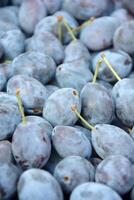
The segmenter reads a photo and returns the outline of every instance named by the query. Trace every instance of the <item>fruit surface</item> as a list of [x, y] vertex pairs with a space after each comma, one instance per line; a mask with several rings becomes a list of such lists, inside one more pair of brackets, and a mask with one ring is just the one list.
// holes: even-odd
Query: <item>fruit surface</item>
[[36, 200], [43, 200], [44, 198], [44, 197], [48, 200], [63, 200], [63, 195], [60, 187], [58, 183], [51, 174], [46, 171], [39, 169], [31, 169], [26, 171], [24, 171], [19, 180], [17, 189], [18, 191], [18, 195], [20, 200], [26, 200], [24, 199], [31, 200], [34, 198]]
[[0, 0], [0, 200], [134, 200], [134, 0]]

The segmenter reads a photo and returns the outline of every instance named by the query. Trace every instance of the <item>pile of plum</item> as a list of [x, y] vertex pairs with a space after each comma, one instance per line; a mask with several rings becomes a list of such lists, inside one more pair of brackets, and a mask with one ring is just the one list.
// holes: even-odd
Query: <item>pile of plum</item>
[[134, 0], [0, 0], [0, 200], [134, 200], [134, 77]]

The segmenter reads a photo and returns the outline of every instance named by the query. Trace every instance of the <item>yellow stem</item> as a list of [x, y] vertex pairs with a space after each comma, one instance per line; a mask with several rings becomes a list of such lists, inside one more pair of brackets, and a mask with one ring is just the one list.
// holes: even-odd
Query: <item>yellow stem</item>
[[57, 16], [58, 24], [58, 36], [60, 41], [62, 41], [62, 23], [63, 17], [61, 16]]
[[103, 60], [107, 66], [111, 71], [114, 75], [119, 82], [121, 79], [117, 73], [113, 68], [112, 66], [106, 57], [105, 54], [102, 54], [101, 56]]
[[64, 19], [63, 21], [64, 25], [70, 35], [73, 40], [77, 40], [77, 39], [74, 34], [72, 30], [68, 24]]
[[96, 81], [99, 70], [100, 66], [102, 62], [102, 60], [100, 58], [97, 63], [95, 72], [92, 83], [95, 83]]
[[10, 60], [6, 60], [5, 59], [4, 64], [11, 64], [13, 62]]
[[71, 31], [76, 32], [78, 32], [79, 31], [86, 26], [91, 24], [94, 20], [96, 18], [92, 17], [90, 19], [82, 24], [76, 28], [75, 28]]
[[95, 130], [95, 127], [89, 124], [80, 114], [77, 110], [77, 107], [74, 105], [72, 106], [71, 107], [72, 110], [77, 116], [85, 125], [86, 126], [91, 130]]
[[132, 130], [129, 128], [127, 128], [129, 132], [130, 134]]
[[58, 37], [61, 42], [62, 42], [62, 23], [60, 21], [58, 24]]
[[22, 105], [22, 101], [20, 95], [20, 91], [18, 88], [16, 91], [16, 95], [18, 103], [19, 110], [21, 114], [22, 118], [22, 123], [25, 124], [26, 124], [26, 118], [24, 112], [23, 106]]

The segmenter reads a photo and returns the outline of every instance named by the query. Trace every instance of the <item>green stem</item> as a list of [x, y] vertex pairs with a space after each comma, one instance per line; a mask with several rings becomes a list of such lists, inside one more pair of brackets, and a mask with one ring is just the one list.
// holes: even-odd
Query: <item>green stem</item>
[[64, 19], [63, 21], [64, 25], [70, 35], [73, 40], [77, 40], [77, 39], [74, 34], [72, 30], [68, 24]]
[[89, 124], [80, 114], [77, 110], [77, 108], [74, 104], [71, 108], [72, 110], [77, 116], [85, 125], [87, 127], [91, 130], [95, 130], [95, 127]]
[[127, 128], [129, 132], [130, 134], [132, 130], [129, 128]]
[[5, 59], [4, 64], [11, 64], [13, 62], [10, 60], [6, 60]]
[[26, 124], [26, 118], [24, 112], [23, 106], [22, 105], [22, 101], [20, 95], [20, 90], [18, 89], [16, 90], [16, 94], [18, 105], [18, 107], [22, 117], [22, 123], [25, 124]]
[[103, 60], [107, 66], [111, 71], [114, 75], [119, 82], [121, 79], [117, 73], [113, 68], [111, 64], [109, 62], [105, 55], [106, 54], [102, 54], [101, 56]]
[[58, 24], [58, 37], [61, 42], [62, 42], [62, 23], [63, 17], [61, 16], [57, 16]]
[[91, 18], [76, 28], [75, 28], [71, 31], [76, 32], [78, 32], [79, 31], [86, 26], [91, 24], [94, 20], [96, 18], [92, 17]]
[[58, 24], [58, 37], [61, 42], [62, 42], [62, 23], [60, 21]]
[[99, 59], [96, 66], [95, 72], [92, 83], [95, 83], [96, 81], [99, 70], [100, 66], [102, 62], [102, 61], [103, 60]]

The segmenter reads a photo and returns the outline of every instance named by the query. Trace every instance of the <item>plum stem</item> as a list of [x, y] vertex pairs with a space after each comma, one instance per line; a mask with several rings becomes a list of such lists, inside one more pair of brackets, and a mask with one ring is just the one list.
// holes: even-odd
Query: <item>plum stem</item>
[[3, 64], [11, 64], [13, 62], [10, 60], [5, 60]]
[[113, 68], [112, 66], [106, 57], [105, 54], [102, 54], [101, 57], [107, 66], [111, 71], [114, 75], [119, 82], [121, 79], [117, 73]]
[[130, 134], [132, 130], [129, 128], [127, 128], [129, 132]]
[[99, 59], [96, 66], [95, 72], [92, 83], [95, 83], [96, 81], [99, 70], [100, 66], [102, 62], [102, 61], [103, 60]]
[[22, 102], [20, 94], [20, 89], [16, 89], [16, 94], [18, 105], [18, 107], [22, 117], [22, 123], [25, 124], [26, 124], [26, 118], [24, 112], [23, 105], [22, 107]]
[[74, 32], [78, 32], [79, 31], [86, 26], [91, 24], [94, 20], [96, 18], [92, 17], [90, 19], [83, 23], [79, 26], [73, 29], [72, 31]]
[[77, 116], [85, 125], [85, 126], [91, 130], [95, 130], [95, 127], [89, 124], [81, 115], [77, 110], [77, 109], [76, 105], [72, 105], [71, 108], [71, 109]]
[[61, 42], [62, 42], [62, 23], [60, 21], [58, 24], [58, 37]]
[[58, 24], [58, 37], [61, 42], [62, 42], [62, 23], [63, 17], [61, 16], [57, 16]]
[[74, 34], [72, 30], [66, 21], [63, 19], [63, 22], [65, 27], [73, 40], [77, 40], [77, 39]]

